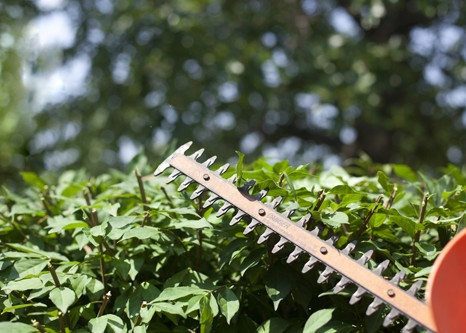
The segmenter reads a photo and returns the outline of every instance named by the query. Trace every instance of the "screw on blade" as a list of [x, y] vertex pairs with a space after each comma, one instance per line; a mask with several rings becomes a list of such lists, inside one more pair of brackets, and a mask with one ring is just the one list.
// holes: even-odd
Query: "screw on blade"
[[218, 218], [222, 216], [228, 212], [228, 210], [229, 210], [235, 206], [228, 202], [225, 202], [224, 204], [219, 210], [216, 215]]
[[[397, 317], [401, 314], [400, 311], [396, 310], [397, 309], [392, 309], [389, 314], [385, 317], [383, 324], [384, 327], [387, 327], [393, 324]], [[417, 281], [413, 284], [411, 286], [407, 291], [407, 293], [414, 296], [422, 286], [422, 281], [418, 280], [420, 281]]]
[[[177, 190], [181, 192], [181, 191], [185, 190], [188, 186], [194, 182], [194, 180], [188, 177], [183, 182], [180, 186], [179, 186]], [[204, 166], [209, 167], [215, 162], [215, 161], [217, 157], [215, 156], [213, 156], [201, 164]]]
[[193, 143], [190, 141], [181, 146], [172, 154], [160, 164], [154, 172], [154, 176], [156, 176], [160, 174], [164, 171], [169, 167], [170, 167], [170, 162], [172, 158], [176, 155], [180, 154], [184, 154], [190, 147]]
[[[359, 301], [366, 292], [366, 290], [364, 288], [360, 287], [358, 287], [357, 291], [353, 294], [351, 298], [349, 303], [352, 305]], [[379, 264], [373, 272], [378, 275], [381, 275], [384, 270], [388, 267], [389, 261], [388, 259]]]
[[[191, 193], [190, 199], [193, 200], [197, 198], [208, 189], [202, 185], [198, 185], [198, 186], [192, 194]], [[229, 163], [226, 163], [213, 173], [215, 173], [219, 175], [221, 175], [225, 173], [228, 169], [230, 165]]]
[[[260, 236], [257, 242], [259, 244], [261, 244], [267, 240], [274, 232], [274, 231], [268, 228], [266, 228], [265, 232]], [[288, 218], [294, 213], [294, 210], [287, 210], [282, 214]]]
[[[384, 303], [380, 298], [375, 298], [371, 304], [368, 307], [366, 311], [366, 315], [369, 316], [376, 312]], [[406, 274], [405, 271], [400, 271], [389, 281], [395, 285], [399, 284], [401, 280], [403, 280]]]
[[289, 255], [286, 262], [289, 263], [293, 262], [294, 261], [298, 258], [300, 254], [304, 252], [300, 247], [296, 246], [294, 251]]
[[[334, 288], [333, 291], [334, 293], [338, 293], [344, 289], [348, 284], [352, 283], [352, 281], [346, 277], [344, 275]], [[366, 251], [356, 262], [363, 266], [369, 261], [373, 254], [373, 250]]]
[[302, 271], [300, 272], [305, 273], [306, 273], [314, 267], [317, 262], [318, 264], [318, 259], [315, 259], [317, 258], [311, 256], [310, 258], [303, 267]]

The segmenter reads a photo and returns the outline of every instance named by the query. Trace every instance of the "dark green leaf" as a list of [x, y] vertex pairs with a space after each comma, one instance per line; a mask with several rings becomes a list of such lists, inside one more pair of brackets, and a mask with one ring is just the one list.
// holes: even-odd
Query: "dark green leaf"
[[239, 309], [240, 303], [235, 293], [228, 288], [224, 287], [219, 293], [217, 297], [220, 308], [221, 313], [225, 316], [228, 324], [230, 324], [231, 319], [236, 315]]

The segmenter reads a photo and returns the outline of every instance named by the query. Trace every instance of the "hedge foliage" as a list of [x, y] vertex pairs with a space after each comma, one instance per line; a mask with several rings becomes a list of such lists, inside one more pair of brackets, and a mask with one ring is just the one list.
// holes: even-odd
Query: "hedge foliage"
[[[331, 290], [340, 277], [334, 274], [323, 285], [315, 282], [325, 266], [319, 266], [305, 275], [299, 272], [308, 258], [304, 255], [290, 265], [284, 263], [293, 245], [272, 256], [271, 249], [278, 236], [261, 245], [256, 242], [263, 228], [259, 227], [247, 235], [242, 234], [247, 220], [230, 228], [231, 213], [217, 219], [214, 213], [220, 203], [208, 209], [202, 209], [202, 200], [192, 201], [188, 198], [195, 185], [184, 192], [175, 191], [182, 178], [167, 186], [164, 177], [151, 177], [153, 168], [142, 157], [135, 165], [136, 172], [125, 174], [115, 170], [91, 179], [84, 170], [68, 171], [56, 177], [44, 177], [28, 172], [21, 173], [26, 185], [24, 192], [16, 193], [3, 188], [0, 200], [0, 331], [25, 332], [295, 332], [380, 332], [387, 306], [367, 318], [364, 313], [372, 298], [368, 296], [352, 307], [347, 303], [355, 287], [351, 286], [335, 296]], [[278, 210], [294, 209], [293, 221], [311, 211], [312, 219], [308, 228], [320, 227], [322, 239], [335, 234], [341, 236], [335, 246], [340, 248], [350, 241], [358, 241], [354, 257], [372, 249], [376, 253], [368, 264], [372, 268], [387, 258], [391, 264], [384, 274], [389, 277], [403, 269], [408, 274], [401, 286], [406, 288], [416, 280], [426, 280], [434, 260], [443, 247], [466, 222], [466, 173], [453, 166], [447, 167], [440, 178], [428, 177], [403, 165], [375, 165], [361, 161], [346, 170], [337, 166], [326, 172], [315, 165], [292, 167], [285, 161], [270, 165], [264, 158], [244, 167], [240, 156], [237, 167], [228, 172], [225, 178], [236, 172], [242, 182], [252, 179], [257, 181], [251, 193], [269, 187], [268, 201], [277, 196], [284, 196], [284, 201]], [[394, 326], [383, 331], [399, 332], [406, 319], [400, 318]]]

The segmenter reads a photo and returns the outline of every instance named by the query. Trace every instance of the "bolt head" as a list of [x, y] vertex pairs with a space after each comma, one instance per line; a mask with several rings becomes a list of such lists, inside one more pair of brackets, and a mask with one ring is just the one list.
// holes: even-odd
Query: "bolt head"
[[325, 254], [324, 255], [328, 253], [328, 251], [326, 247], [321, 247], [320, 250], [321, 254]]
[[204, 174], [203, 177], [204, 180], [208, 181], [210, 178], [211, 177], [207, 174]]
[[266, 214], [265, 210], [261, 208], [260, 210], [259, 208], [258, 214], [261, 216], [265, 216]]

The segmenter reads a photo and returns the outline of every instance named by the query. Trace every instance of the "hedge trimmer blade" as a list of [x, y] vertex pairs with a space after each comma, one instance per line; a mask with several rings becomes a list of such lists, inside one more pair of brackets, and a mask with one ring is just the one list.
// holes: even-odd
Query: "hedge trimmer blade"
[[[230, 165], [226, 164], [215, 171], [209, 169], [216, 157], [208, 159], [202, 163], [196, 162], [204, 150], [200, 150], [189, 156], [184, 155], [192, 143], [190, 142], [180, 147], [157, 168], [153, 175], [157, 176], [170, 167], [175, 169], [167, 180], [172, 181], [182, 175], [187, 176], [177, 190], [183, 191], [192, 183], [199, 184], [190, 197], [196, 198], [206, 191], [211, 191], [210, 197], [203, 202], [203, 207], [209, 207], [219, 200], [224, 202], [216, 216], [222, 216], [232, 209], [236, 209], [236, 213], [231, 220], [230, 225], [234, 225], [245, 218], [250, 217], [251, 221], [244, 230], [245, 235], [261, 224], [266, 228], [258, 240], [259, 243], [265, 242], [273, 234], [277, 234], [280, 238], [273, 248], [272, 253], [282, 250], [287, 242], [295, 246], [287, 259], [288, 264], [294, 261], [300, 256], [307, 255], [309, 259], [302, 268], [303, 274], [320, 262], [326, 266], [318, 279], [319, 284], [325, 281], [334, 273], [342, 277], [333, 290], [336, 294], [351, 284], [357, 285], [357, 290], [351, 296], [350, 303], [353, 304], [361, 300], [363, 295], [367, 293], [374, 295], [374, 301], [367, 307], [366, 315], [374, 314], [384, 303], [392, 309], [385, 318], [383, 325], [390, 326], [401, 313], [409, 319], [402, 332], [410, 332], [420, 325], [433, 332], [437, 331], [435, 310], [436, 304], [432, 307], [416, 297], [416, 293], [421, 287], [422, 282], [418, 281], [407, 290], [400, 288], [398, 284], [403, 280], [404, 272], [400, 272], [388, 281], [382, 274], [388, 268], [389, 260], [380, 263], [373, 271], [365, 266], [372, 256], [372, 251], [368, 251], [357, 260], [350, 256], [356, 245], [354, 242], [346, 245], [343, 249], [338, 249], [334, 245], [338, 239], [334, 236], [326, 240], [319, 238], [319, 228], [309, 231], [305, 228], [311, 217], [309, 213], [296, 222], [289, 219], [293, 211], [278, 212], [276, 209], [282, 200], [281, 196], [266, 204], [261, 201], [267, 194], [266, 189], [255, 195], [249, 194], [249, 190], [254, 186], [255, 181], [250, 181], [240, 188], [235, 187], [235, 176], [227, 180], [222, 177]], [[448, 291], [442, 299], [455, 299], [455, 290], [449, 289], [448, 284], [442, 288], [436, 287], [440, 283], [444, 283], [449, 278], [441, 277], [438, 270], [436, 275], [438, 282], [429, 282], [431, 299], [435, 304], [438, 290]], [[452, 278], [464, 275], [466, 269], [461, 268], [462, 273], [456, 273]], [[462, 247], [466, 252], [466, 245], [463, 240]], [[453, 332], [452, 330], [441, 330], [446, 333]], [[466, 294], [464, 286], [461, 296]], [[434, 309], [434, 315], [430, 312]]]

